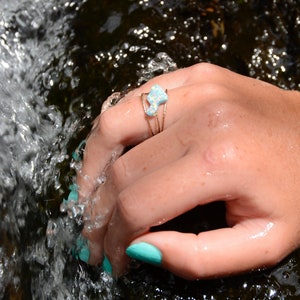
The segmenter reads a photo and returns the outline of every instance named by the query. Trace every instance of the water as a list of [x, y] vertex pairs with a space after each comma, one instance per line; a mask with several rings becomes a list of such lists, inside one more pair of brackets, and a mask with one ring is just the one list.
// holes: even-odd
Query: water
[[[167, 1], [143, 0], [139, 1], [57, 0], [0, 0], [0, 212], [0, 299], [240, 299], [262, 299], [298, 299], [300, 292], [300, 259], [298, 250], [273, 269], [224, 279], [196, 282], [186, 282], [162, 270], [143, 265], [115, 283], [98, 268], [92, 268], [72, 258], [71, 249], [80, 227], [79, 220], [59, 211], [62, 199], [67, 197], [69, 185], [74, 182], [75, 166], [71, 162], [72, 152], [90, 130], [91, 122], [100, 110], [101, 103], [114, 91], [123, 91], [167, 70], [187, 66], [200, 61], [208, 61], [227, 67], [240, 73], [262, 79], [286, 88], [300, 89], [299, 33], [300, 29], [299, 6], [296, 0], [282, 1], [217, 1], [171, 0]], [[221, 226], [223, 221], [222, 205], [217, 204], [166, 224], [167, 228], [199, 231]]]

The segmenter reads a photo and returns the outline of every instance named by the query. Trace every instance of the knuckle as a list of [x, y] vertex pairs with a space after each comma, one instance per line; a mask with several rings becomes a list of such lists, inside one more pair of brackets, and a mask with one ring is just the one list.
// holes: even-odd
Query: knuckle
[[114, 111], [112, 107], [101, 114], [99, 118], [98, 123], [95, 129], [96, 133], [96, 134], [100, 135], [105, 138], [111, 140], [113, 139], [117, 141], [119, 128], [118, 127], [118, 119], [114, 113]]
[[117, 201], [117, 209], [119, 217], [121, 217], [127, 225], [134, 225], [138, 223], [138, 217], [137, 219], [138, 213], [138, 208], [139, 206], [137, 204], [138, 202], [134, 194], [126, 190], [123, 190], [119, 195]]
[[111, 109], [109, 109], [101, 114], [96, 129], [100, 134], [104, 135], [108, 135], [112, 132], [114, 131], [115, 124], [114, 119], [115, 119]]
[[204, 161], [211, 166], [218, 166], [229, 163], [232, 164], [240, 161], [242, 154], [243, 147], [241, 147], [241, 139], [238, 134], [237, 128], [239, 128], [239, 125], [236, 116], [237, 115], [235, 106], [230, 103], [226, 101], [221, 100], [217, 100], [207, 104], [206, 109], [207, 122], [207, 126], [211, 133], [214, 133], [212, 142], [210, 143], [204, 151], [203, 154]]
[[199, 80], [199, 78], [205, 78], [209, 80], [214, 81], [216, 77], [216, 76], [220, 76], [222, 74], [221, 69], [221, 68], [215, 65], [209, 63], [203, 62], [194, 65], [190, 67], [190, 71], [191, 77], [190, 79], [194, 79]]
[[119, 190], [121, 190], [123, 187], [129, 175], [127, 171], [126, 163], [124, 158], [121, 156], [115, 161], [111, 167], [110, 172], [110, 179], [114, 186]]
[[208, 146], [203, 153], [203, 157], [204, 161], [209, 168], [212, 169], [220, 168], [221, 166], [228, 165], [226, 166], [231, 165], [232, 166], [239, 163], [240, 159], [239, 147], [237, 146], [235, 142], [229, 139], [228, 139], [217, 142], [216, 142], [212, 145]]
[[221, 84], [213, 80], [208, 82], [201, 84], [201, 94], [202, 94], [204, 98], [209, 99], [208, 103], [212, 103], [216, 105], [214, 106], [224, 106], [228, 105], [231, 101], [228, 101], [226, 96], [229, 92], [228, 88]]

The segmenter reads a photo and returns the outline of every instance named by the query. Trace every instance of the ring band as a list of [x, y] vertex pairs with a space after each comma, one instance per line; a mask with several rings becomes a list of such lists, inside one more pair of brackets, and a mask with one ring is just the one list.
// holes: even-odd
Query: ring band
[[[163, 90], [160, 86], [156, 84], [156, 85], [152, 86], [149, 93], [142, 93], [141, 98], [143, 107], [150, 132], [152, 136], [153, 136], [163, 131], [164, 129], [165, 120], [167, 109], [168, 94], [167, 90]], [[160, 105], [164, 105], [161, 118], [158, 115], [158, 110]], [[154, 126], [151, 122], [154, 117]]]

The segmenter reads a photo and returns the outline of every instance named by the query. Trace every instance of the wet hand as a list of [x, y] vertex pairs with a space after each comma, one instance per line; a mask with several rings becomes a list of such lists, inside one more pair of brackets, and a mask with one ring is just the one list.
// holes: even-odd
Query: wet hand
[[[86, 224], [82, 234], [89, 240], [90, 263], [97, 264], [102, 262], [104, 252], [112, 265], [113, 274], [118, 276], [123, 273], [131, 257], [163, 267], [180, 276], [191, 279], [221, 276], [273, 265], [299, 246], [300, 202], [298, 198], [300, 177], [299, 142], [300, 97], [298, 92], [284, 91], [272, 85], [236, 74], [220, 67], [207, 64], [200, 64], [157, 77], [125, 96], [119, 104], [107, 110], [99, 116], [87, 141], [82, 168], [78, 174], [79, 196], [81, 202], [86, 203]], [[225, 201], [228, 228], [193, 234], [170, 231], [149, 232], [150, 228], [167, 221], [197, 206], [220, 200]], [[168, 90], [168, 104], [163, 131], [151, 137], [141, 102], [141, 93], [147, 93], [155, 83]], [[129, 151], [122, 153], [127, 146], [133, 146]]]

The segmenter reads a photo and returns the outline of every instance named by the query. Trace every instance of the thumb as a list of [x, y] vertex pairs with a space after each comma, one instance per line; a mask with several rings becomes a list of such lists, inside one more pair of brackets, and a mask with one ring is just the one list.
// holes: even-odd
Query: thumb
[[262, 226], [249, 226], [244, 224], [240, 224], [230, 228], [225, 228], [204, 232], [197, 235], [189, 233], [182, 233], [174, 231], [165, 231], [148, 233], [134, 240], [126, 250], [126, 254], [131, 258], [162, 267], [181, 277], [188, 279], [196, 279], [216, 277], [238, 273], [262, 267], [273, 265], [285, 256], [289, 251], [287, 243], [283, 243], [279, 247], [278, 240], [282, 240], [283, 236], [273, 223], [266, 223]]

